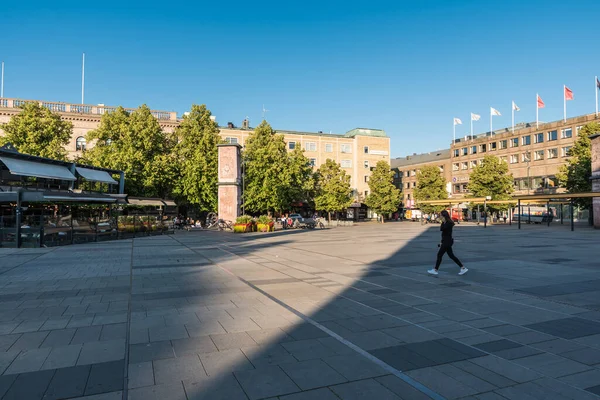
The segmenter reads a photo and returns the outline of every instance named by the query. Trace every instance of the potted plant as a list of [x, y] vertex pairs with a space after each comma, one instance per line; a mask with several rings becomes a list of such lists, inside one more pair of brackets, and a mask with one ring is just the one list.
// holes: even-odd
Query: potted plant
[[251, 217], [247, 215], [242, 215], [236, 219], [233, 229], [234, 233], [242, 233], [251, 232], [252, 226], [252, 217]]
[[274, 224], [272, 220], [266, 215], [262, 215], [258, 218], [257, 223], [257, 227], [258, 231], [263, 232], [269, 232], [273, 230]]

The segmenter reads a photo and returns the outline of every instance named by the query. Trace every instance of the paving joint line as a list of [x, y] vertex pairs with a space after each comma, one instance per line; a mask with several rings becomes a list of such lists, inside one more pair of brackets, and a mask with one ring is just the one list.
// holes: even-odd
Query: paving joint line
[[133, 277], [134, 251], [135, 238], [131, 239], [130, 256], [130, 262], [129, 267], [130, 271], [129, 282], [128, 304], [127, 317], [126, 329], [125, 348], [125, 352], [123, 378], [123, 385], [122, 400], [128, 400], [128, 377], [130, 336], [131, 323], [132, 305]]

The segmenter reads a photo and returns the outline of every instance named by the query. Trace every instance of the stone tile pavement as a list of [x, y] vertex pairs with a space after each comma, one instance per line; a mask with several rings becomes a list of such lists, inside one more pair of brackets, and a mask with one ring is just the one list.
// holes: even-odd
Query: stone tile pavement
[[457, 226], [455, 252], [471, 270], [466, 276], [458, 277], [456, 266], [446, 259], [437, 278], [424, 274], [434, 260], [439, 233], [434, 227], [405, 222], [323, 230], [241, 235], [213, 232], [178, 232], [174, 235], [47, 249], [0, 249], [0, 399], [281, 399], [600, 399], [600, 285], [598, 232], [587, 230], [572, 232], [557, 227], [526, 226], [520, 231], [508, 226]]

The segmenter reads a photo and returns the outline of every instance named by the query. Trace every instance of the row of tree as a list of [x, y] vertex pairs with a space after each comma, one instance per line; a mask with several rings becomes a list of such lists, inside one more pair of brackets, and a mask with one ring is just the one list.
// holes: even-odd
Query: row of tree
[[[560, 186], [564, 187], [570, 193], [590, 192], [592, 188], [591, 183], [591, 143], [589, 135], [600, 132], [600, 124], [595, 121], [584, 126], [579, 132], [579, 136], [568, 153], [568, 158], [565, 164], [561, 166], [557, 176]], [[495, 201], [509, 200], [514, 190], [513, 177], [509, 172], [508, 164], [494, 156], [488, 155], [473, 170], [470, 175], [468, 189], [470, 194], [475, 197], [490, 197]], [[417, 201], [434, 200], [444, 200], [448, 198], [448, 193], [446, 189], [446, 182], [437, 166], [424, 166], [417, 175], [417, 185], [414, 192], [414, 196]], [[419, 207], [426, 213], [439, 212], [447, 207], [423, 204]], [[584, 208], [590, 208], [592, 198], [581, 198], [575, 200], [578, 205]], [[509, 209], [510, 203], [498, 204], [489, 207], [493, 211], [503, 211]]]
[[[125, 171], [125, 192], [133, 196], [172, 198], [200, 212], [208, 212], [217, 210], [218, 174], [218, 144], [224, 143], [217, 124], [211, 118], [211, 112], [203, 105], [193, 105], [173, 133], [165, 133], [145, 104], [131, 113], [120, 107], [102, 117], [98, 128], [87, 133], [86, 140], [95, 145], [82, 154], [78, 162], [118, 170]], [[352, 202], [351, 178], [334, 160], [327, 160], [315, 173], [309, 160], [299, 147], [288, 153], [283, 135], [276, 134], [267, 122], [263, 121], [249, 136], [243, 153], [244, 181], [244, 207], [249, 213], [282, 212], [289, 211], [294, 202], [312, 203], [314, 209], [330, 213], [345, 210]], [[21, 112], [2, 127], [6, 135], [0, 138], [1, 143], [11, 143], [19, 152], [62, 160], [67, 160], [66, 146], [71, 142], [73, 125], [37, 103], [26, 103]], [[388, 164], [382, 161], [374, 169], [369, 183], [370, 193], [365, 202], [371, 208], [381, 214], [388, 214], [397, 210], [401, 200], [400, 191], [393, 186], [393, 175]]]

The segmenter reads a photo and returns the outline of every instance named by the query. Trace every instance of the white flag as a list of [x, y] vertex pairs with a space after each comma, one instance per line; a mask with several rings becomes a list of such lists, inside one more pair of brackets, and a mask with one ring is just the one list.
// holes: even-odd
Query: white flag
[[491, 115], [500, 116], [501, 116], [501, 113], [499, 111], [492, 107], [490, 107], [491, 111]]
[[471, 120], [474, 121], [479, 121], [481, 117], [477, 114], [471, 113]]
[[516, 111], [520, 111], [520, 108], [516, 105], [514, 101], [512, 103], [513, 110]]
[[454, 125], [457, 125], [462, 124], [462, 123], [461, 119], [457, 118], [454, 118]]

